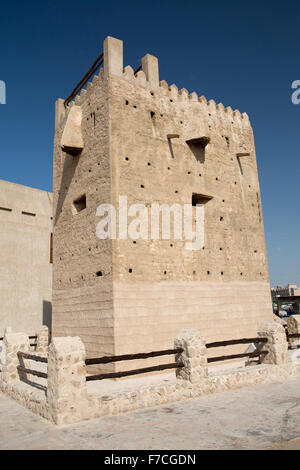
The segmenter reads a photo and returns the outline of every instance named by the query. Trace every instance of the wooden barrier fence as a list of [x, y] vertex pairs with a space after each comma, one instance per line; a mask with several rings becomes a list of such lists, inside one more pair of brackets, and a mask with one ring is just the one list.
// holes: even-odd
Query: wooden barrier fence
[[[44, 363], [48, 363], [48, 359], [46, 357], [42, 357], [26, 353], [19, 351], [17, 354], [20, 362], [24, 359], [29, 359], [38, 362]], [[48, 378], [48, 374], [38, 371], [30, 369], [28, 369], [20, 365], [17, 368], [19, 372], [21, 372], [39, 377], [41, 377], [46, 379]]]
[[[265, 343], [268, 341], [267, 338], [258, 337], [254, 338], [246, 338], [231, 340], [208, 343], [206, 345], [207, 349], [231, 345], [242, 344], [261, 343]], [[207, 359], [208, 364], [209, 363], [227, 360], [247, 357], [250, 358], [259, 357], [259, 361], [261, 355], [265, 355], [269, 352], [265, 351], [255, 351], [251, 353], [246, 353], [226, 355], [222, 356], [211, 357]]]
[[[166, 355], [179, 354], [183, 352], [183, 348], [178, 348], [176, 349], [172, 349], [147, 353], [130, 354], [118, 356], [109, 356], [105, 357], [97, 358], [86, 359], [85, 364], [88, 365], [104, 364], [117, 362], [122, 361], [134, 360], [139, 359], [145, 359], [153, 357], [157, 357]], [[128, 376], [169, 369], [179, 368], [185, 366], [181, 363], [176, 363], [164, 364], [156, 366], [137, 369], [121, 372], [99, 374], [95, 375], [87, 376], [86, 379], [88, 381], [101, 380], [111, 378], [118, 378]]]

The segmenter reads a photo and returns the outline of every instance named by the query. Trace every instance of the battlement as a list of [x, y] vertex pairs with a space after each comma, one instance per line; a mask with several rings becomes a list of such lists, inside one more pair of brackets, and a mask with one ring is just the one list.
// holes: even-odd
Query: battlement
[[159, 81], [159, 63], [157, 58], [147, 53], [141, 60], [141, 65], [136, 72], [130, 65], [123, 67], [123, 41], [108, 36], [104, 41], [103, 51], [104, 61], [103, 66], [98, 75], [95, 75], [92, 81], [88, 83], [87, 88], [81, 90], [80, 94], [64, 108], [63, 104], [64, 100], [58, 100], [58, 107], [56, 121], [56, 125], [67, 116], [68, 112], [74, 104], [80, 106], [90, 97], [91, 91], [94, 92], [95, 87], [103, 86], [103, 82], [110, 77], [115, 77], [125, 80], [136, 87], [141, 87], [148, 90], [152, 97], [158, 97], [175, 105], [177, 103], [195, 106], [201, 106], [202, 110], [207, 110], [209, 116], [214, 116], [217, 120], [226, 121], [230, 124], [235, 124], [241, 127], [250, 127], [249, 117], [246, 112], [241, 113], [238, 109], [233, 110], [230, 106], [226, 107], [221, 103], [216, 103], [213, 99], [207, 100], [205, 96], [200, 96], [194, 91], [190, 93], [184, 88], [179, 90], [176, 84], [169, 85], [165, 80]]

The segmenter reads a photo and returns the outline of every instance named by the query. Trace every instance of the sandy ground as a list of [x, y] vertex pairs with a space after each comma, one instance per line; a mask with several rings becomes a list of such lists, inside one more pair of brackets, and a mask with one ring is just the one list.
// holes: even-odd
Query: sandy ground
[[123, 450], [144, 449], [148, 450], [219, 449], [265, 449], [275, 445], [279, 448], [300, 449], [300, 405], [300, 378], [283, 383], [275, 383], [221, 393], [170, 405], [157, 407], [62, 427], [57, 427], [35, 415], [12, 400], [0, 393], [0, 410], [1, 414], [0, 435], [0, 449], [90, 449]]

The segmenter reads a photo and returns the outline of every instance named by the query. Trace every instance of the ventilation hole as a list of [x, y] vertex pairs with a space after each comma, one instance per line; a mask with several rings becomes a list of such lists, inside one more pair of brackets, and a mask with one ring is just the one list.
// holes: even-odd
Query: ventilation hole
[[240, 275], [243, 276], [243, 273], [241, 271]]
[[180, 124], [183, 124], [183, 121], [180, 121]]
[[134, 241], [133, 240], [133, 244], [136, 244], [138, 242]]
[[211, 113], [208, 113], [209, 116], [211, 116]]
[[170, 170], [170, 167], [168, 167], [168, 170]]
[[187, 174], [190, 175], [191, 173], [191, 171], [188, 171]]
[[167, 275], [167, 271], [164, 271], [164, 275]]
[[160, 117], [163, 117], [163, 114], [160, 114]]
[[225, 203], [225, 200], [223, 198], [222, 202]]
[[91, 248], [89, 248], [89, 252], [91, 252]]
[[151, 166], [151, 164], [152, 163], [148, 162], [148, 166]]
[[170, 98], [170, 102], [173, 102], [172, 98], [171, 100]]
[[199, 177], [202, 177], [202, 174], [200, 172]]
[[154, 96], [154, 93], [152, 92], [150, 92], [151, 96]]
[[223, 250], [221, 246], [219, 250], [222, 251]]
[[133, 271], [131, 267], [129, 270], [129, 273], [132, 273]]
[[129, 103], [129, 101], [127, 99], [125, 102], [125, 105], [128, 105]]
[[144, 188], [144, 185], [140, 185], [141, 188]]
[[98, 161], [98, 166], [100, 166], [100, 163]]
[[210, 275], [210, 271], [207, 271], [207, 275]]
[[257, 250], [254, 250], [254, 253], [257, 253]]
[[132, 107], [136, 109], [138, 107], [136, 105], [132, 105], [134, 106]]
[[126, 159], [124, 160], [129, 161], [129, 158], [127, 157], [124, 158]]
[[99, 271], [96, 273], [97, 277], [102, 277], [103, 275], [102, 271]]
[[218, 181], [218, 177], [216, 177], [216, 181]]
[[223, 221], [223, 216], [221, 216], [220, 219], [220, 221]]
[[237, 185], [237, 182], [235, 180], [234, 184]]
[[89, 172], [91, 172], [91, 169], [89, 169]]
[[173, 247], [173, 244], [170, 244], [170, 247]]
[[222, 277], [224, 274], [223, 270], [221, 273]]
[[155, 115], [155, 112], [151, 111], [150, 114], [150, 115], [152, 119]]
[[178, 190], [175, 190], [175, 194], [178, 194]]

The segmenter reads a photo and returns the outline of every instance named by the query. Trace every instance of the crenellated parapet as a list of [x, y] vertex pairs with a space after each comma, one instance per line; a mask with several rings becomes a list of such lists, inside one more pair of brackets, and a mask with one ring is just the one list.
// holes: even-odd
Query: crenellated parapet
[[243, 128], [250, 127], [249, 117], [246, 112], [242, 113], [238, 110], [233, 110], [230, 106], [226, 107], [221, 103], [216, 103], [213, 99], [207, 100], [205, 96], [200, 96], [194, 91], [190, 93], [184, 88], [180, 89], [174, 84], [169, 85], [165, 80], [159, 81], [159, 66], [158, 59], [150, 54], [146, 54], [141, 61], [141, 65], [136, 73], [130, 65], [123, 67], [123, 41], [111, 37], [107, 37], [104, 42], [103, 50], [104, 58], [103, 68], [100, 70], [99, 74], [94, 76], [92, 81], [88, 83], [86, 89], [82, 89], [75, 99], [65, 108], [63, 104], [63, 100], [58, 100], [56, 114], [56, 126], [64, 119], [66, 118], [73, 105], [80, 106], [84, 103], [86, 99], [90, 99], [92, 93], [94, 93], [97, 87], [101, 87], [109, 77], [117, 77], [126, 81], [136, 87], [140, 87], [149, 90], [152, 96], [164, 100], [164, 99], [173, 104], [179, 103], [187, 106], [199, 106], [199, 110], [207, 111], [208, 115], [214, 117], [215, 119], [237, 125]]

